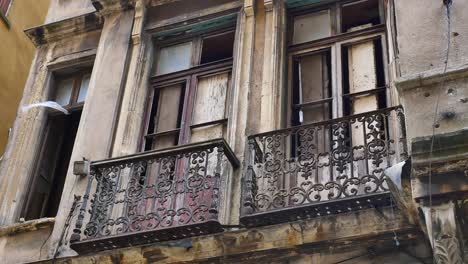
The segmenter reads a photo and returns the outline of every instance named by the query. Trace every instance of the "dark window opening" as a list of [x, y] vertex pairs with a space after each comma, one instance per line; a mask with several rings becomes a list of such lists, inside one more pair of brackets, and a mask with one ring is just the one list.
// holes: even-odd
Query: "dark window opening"
[[[342, 62], [342, 80], [343, 94], [345, 95], [350, 94], [349, 77], [349, 73], [348, 52], [348, 47], [344, 46], [341, 50]], [[352, 98], [348, 96], [344, 96], [343, 101], [343, 114], [344, 116], [351, 115], [351, 102]]]
[[42, 145], [35, 176], [32, 183], [24, 214], [23, 214], [27, 220], [45, 217], [55, 217], [57, 213], [69, 165], [75, 139], [78, 128], [81, 115], [81, 110], [72, 112], [70, 115], [53, 115], [49, 116], [48, 124], [47, 124]]
[[185, 88], [186, 84], [183, 83], [160, 88], [156, 88], [151, 109], [149, 124], [145, 142], [144, 150], [146, 151], [154, 149], [159, 149], [174, 146], [179, 144], [179, 139], [182, 117]]
[[293, 80], [294, 84], [292, 93], [293, 109], [292, 125], [298, 125], [326, 120], [331, 118], [332, 109], [331, 75], [331, 54], [329, 50], [326, 51], [300, 57], [295, 60]]
[[235, 33], [234, 31], [230, 31], [232, 32], [225, 33], [215, 36], [211, 36], [203, 39], [202, 47], [200, 64], [203, 64], [233, 57], [233, 53]]
[[362, 0], [359, 1], [343, 5], [341, 10], [342, 12], [342, 32], [346, 32], [355, 30], [369, 26], [373, 25], [377, 25], [381, 23], [380, 19], [379, 10], [379, 5], [378, 0]]
[[[377, 83], [377, 87], [382, 88], [386, 86], [385, 73], [384, 61], [383, 52], [382, 41], [381, 39], [377, 39], [375, 40], [374, 41], [375, 53], [376, 73]], [[378, 93], [378, 107], [379, 109], [386, 108], [387, 106], [386, 89], [384, 89]]]
[[[302, 56], [295, 59], [293, 80], [294, 84], [292, 94], [292, 102], [293, 108], [292, 125], [294, 126], [317, 122], [327, 120], [332, 117], [332, 99], [331, 76], [331, 52], [328, 50], [323, 52]], [[314, 135], [320, 143], [316, 146], [319, 150], [326, 151], [329, 147], [328, 141], [329, 137], [327, 129], [319, 131]], [[292, 135], [291, 154], [292, 157], [297, 157], [302, 154], [301, 152], [303, 140], [299, 134]]]

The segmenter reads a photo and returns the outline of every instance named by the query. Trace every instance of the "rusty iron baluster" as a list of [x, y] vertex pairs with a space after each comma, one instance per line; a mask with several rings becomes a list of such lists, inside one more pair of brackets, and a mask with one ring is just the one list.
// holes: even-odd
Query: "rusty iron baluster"
[[83, 226], [83, 223], [85, 216], [87, 204], [88, 201], [91, 188], [94, 178], [95, 171], [91, 171], [90, 178], [89, 176], [87, 187], [84, 195], [83, 196], [83, 201], [80, 208], [75, 225], [75, 228], [73, 229], [73, 233], [70, 238], [70, 242], [76, 242], [81, 240], [81, 235], [82, 231], [81, 230]]

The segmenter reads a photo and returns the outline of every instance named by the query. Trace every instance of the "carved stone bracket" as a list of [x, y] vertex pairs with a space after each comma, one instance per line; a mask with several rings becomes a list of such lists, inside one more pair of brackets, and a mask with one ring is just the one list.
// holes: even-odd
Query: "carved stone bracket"
[[431, 206], [426, 204], [421, 207], [423, 212], [427, 228], [426, 232], [432, 245], [434, 258], [437, 264], [460, 264], [464, 263], [463, 258], [464, 254], [463, 247], [464, 249], [462, 235], [455, 210], [455, 203], [451, 201]]
[[244, 0], [244, 11], [246, 16], [253, 16], [255, 12], [255, 0]]
[[134, 23], [131, 36], [133, 45], [137, 45], [140, 44], [141, 40], [141, 36], [143, 32], [144, 20], [145, 22], [146, 7], [143, 0], [137, 0], [136, 4], [135, 5], [135, 10]]

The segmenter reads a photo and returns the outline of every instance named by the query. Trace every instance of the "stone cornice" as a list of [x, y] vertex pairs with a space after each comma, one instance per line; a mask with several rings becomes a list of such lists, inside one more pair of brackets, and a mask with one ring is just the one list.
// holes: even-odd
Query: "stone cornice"
[[39, 218], [41, 219], [37, 219], [28, 221], [21, 223], [17, 223], [5, 226], [1, 226], [0, 229], [0, 237], [5, 236], [11, 236], [16, 234], [38, 230], [46, 227], [50, 227], [54, 225], [55, 221], [55, 218]]
[[442, 163], [450, 161], [466, 160], [468, 157], [468, 143], [466, 139], [468, 138], [468, 129], [464, 129], [458, 131], [442, 134], [436, 134], [433, 138], [430, 136], [415, 138], [412, 141], [412, 160], [414, 166], [422, 166], [428, 164], [429, 162], [434, 163]]
[[55, 22], [28, 29], [24, 31], [31, 40], [35, 46], [39, 46], [44, 44], [58, 41], [66, 38], [71, 36], [101, 28], [103, 24], [103, 18], [100, 14], [96, 12], [86, 14]]
[[434, 70], [426, 71], [421, 73], [398, 78], [395, 82], [396, 87], [400, 93], [408, 90], [420, 87], [428, 86], [432, 85], [446, 81], [451, 81], [463, 78], [468, 77], [468, 64], [464, 64], [466, 65], [461, 65], [456, 68], [448, 69], [446, 72], [441, 68]]

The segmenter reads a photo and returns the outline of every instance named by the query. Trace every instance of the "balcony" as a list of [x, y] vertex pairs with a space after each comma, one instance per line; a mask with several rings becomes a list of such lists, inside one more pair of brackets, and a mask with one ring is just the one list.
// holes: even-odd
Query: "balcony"
[[390, 197], [383, 173], [385, 169], [407, 158], [405, 129], [403, 108], [393, 107], [351, 116], [254, 135], [248, 137], [249, 151], [247, 158], [247, 170], [243, 180], [242, 194], [241, 223], [247, 227], [265, 225], [348, 212], [357, 210], [387, 206], [391, 205]]
[[86, 253], [195, 236], [223, 231], [218, 214], [222, 208], [223, 191], [221, 187], [232, 169], [239, 166], [239, 162], [229, 147], [223, 139], [210, 141], [132, 155], [100, 161], [92, 162], [89, 180], [70, 241], [71, 247], [79, 253]]

